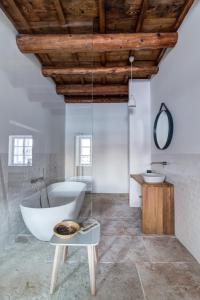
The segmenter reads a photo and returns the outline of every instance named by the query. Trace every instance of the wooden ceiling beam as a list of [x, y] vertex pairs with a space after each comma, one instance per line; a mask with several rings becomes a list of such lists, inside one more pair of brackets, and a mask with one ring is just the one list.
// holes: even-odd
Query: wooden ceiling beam
[[106, 29], [106, 23], [105, 8], [105, 0], [100, 0], [98, 1], [99, 5], [99, 32], [101, 33], [105, 33]]
[[[34, 30], [30, 27], [29, 23], [14, 0], [7, 0], [5, 4], [5, 0], [4, 3], [1, 3], [0, 1], [0, 7], [6, 15], [15, 26], [17, 30], [21, 32], [22, 31], [30, 34], [34, 32]], [[50, 65], [51, 65], [51, 61], [48, 55], [48, 54], [43, 53], [45, 54], [38, 54], [36, 55], [40, 62], [43, 63]], [[9, 11], [13, 14], [8, 14], [7, 9], [9, 6]], [[16, 18], [14, 18], [10, 16], [14, 16]], [[17, 21], [17, 27], [16, 24], [16, 19]]]
[[184, 4], [180, 14], [178, 18], [175, 23], [175, 25], [173, 29], [175, 31], [177, 31], [180, 26], [182, 23], [189, 10], [193, 4], [194, 2], [194, 0], [185, 0], [185, 4]]
[[160, 62], [165, 54], [166, 50], [167, 49], [162, 49], [160, 52], [156, 62], [156, 63], [158, 66]]
[[61, 0], [54, 0], [54, 5], [56, 10], [60, 25], [64, 26], [66, 23], [65, 16], [63, 10], [62, 5], [60, 1]]
[[138, 18], [138, 19], [136, 27], [136, 32], [140, 32], [142, 28], [143, 23], [145, 16], [145, 14], [148, 8], [148, 0], [143, 0], [141, 9], [140, 14]]
[[[105, 34], [106, 32], [106, 22], [105, 5], [105, 0], [100, 0], [98, 1], [99, 7], [99, 31], [101, 34]], [[106, 53], [102, 53], [100, 57], [101, 65], [104, 66], [106, 65]], [[106, 77], [103, 77], [102, 82], [104, 84], [106, 84]]]
[[[146, 11], [148, 8], [148, 0], [142, 0], [141, 8], [139, 16], [136, 24], [136, 28], [135, 31], [136, 33], [141, 31], [143, 23], [145, 16]], [[129, 51], [129, 57], [132, 56], [136, 55], [135, 54], [135, 51]], [[129, 59], [128, 62], [129, 64]]]
[[[56, 10], [60, 25], [62, 26], [66, 25], [67, 21], [65, 16], [64, 13], [61, 1], [59, 0], [54, 0], [54, 5]], [[79, 58], [77, 53], [73, 53], [72, 55], [74, 60], [75, 60], [78, 65], [80, 64], [79, 62]], [[70, 33], [70, 29], [67, 25], [66, 30], [69, 35]], [[60, 80], [63, 82], [63, 80], [61, 76]], [[82, 80], [82, 83], [84, 83], [84, 79], [80, 79]]]
[[67, 98], [65, 95], [64, 101], [69, 104], [69, 103], [73, 104], [74, 103], [127, 103], [128, 101], [128, 97], [120, 96], [122, 97], [94, 97], [92, 100], [92, 97], [82, 97], [78, 96], [76, 97], [72, 97], [68, 96]]
[[[21, 12], [14, 0], [7, 0], [6, 2], [0, 3], [0, 7], [8, 17], [14, 25], [16, 22], [17, 26], [17, 30], [22, 31], [27, 33], [31, 33], [32, 31], [28, 22]], [[14, 18], [11, 16], [15, 16]], [[17, 19], [17, 23], [16, 21]]]
[[57, 85], [56, 89], [57, 93], [57, 94], [66, 95], [92, 95], [93, 92], [93, 95], [127, 95], [128, 93], [128, 86], [126, 85], [96, 85], [92, 86], [91, 84], [86, 84], [84, 85]]
[[131, 33], [123, 34], [84, 34], [80, 35], [76, 34], [75, 35], [61, 34], [53, 34], [17, 35], [17, 44], [22, 53], [46, 53], [54, 51], [67, 51], [72, 53], [94, 51], [94, 52], [117, 51], [131, 50], [154, 49], [167, 48], [174, 47], [176, 43], [178, 38], [178, 34], [174, 32], [169, 33], [137, 33], [129, 34]]
[[[68, 75], [91, 75], [91, 74], [100, 76], [103, 75], [130, 75], [131, 71], [131, 67], [129, 66], [118, 66], [114, 67], [74, 67], [70, 68], [66, 67], [44, 67], [42, 68], [42, 72], [44, 76], [49, 77]], [[158, 71], [158, 67], [154, 66], [143, 66], [141, 67], [133, 66], [132, 69], [133, 76], [144, 75], [142, 76], [147, 76], [152, 74], [156, 74]]]
[[125, 75], [123, 81], [124, 84], [128, 84], [129, 76], [127, 75]]

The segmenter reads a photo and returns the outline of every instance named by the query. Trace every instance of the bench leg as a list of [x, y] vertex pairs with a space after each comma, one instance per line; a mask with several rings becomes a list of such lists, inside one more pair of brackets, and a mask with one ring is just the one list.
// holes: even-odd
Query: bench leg
[[94, 246], [94, 250], [95, 262], [96, 266], [98, 262], [98, 250], [97, 246]]
[[95, 296], [96, 292], [96, 286], [95, 269], [95, 247], [93, 246], [87, 246], [88, 256], [89, 270], [90, 278], [90, 282], [91, 292], [92, 296]]
[[66, 261], [68, 252], [68, 247], [67, 246], [63, 246], [64, 250], [63, 248], [62, 259], [63, 264], [65, 261]]
[[60, 245], [56, 245], [54, 258], [53, 265], [51, 281], [50, 290], [50, 294], [53, 294], [56, 282], [57, 279], [59, 266], [62, 260], [64, 255], [63, 256], [63, 252], [65, 252], [65, 247]]

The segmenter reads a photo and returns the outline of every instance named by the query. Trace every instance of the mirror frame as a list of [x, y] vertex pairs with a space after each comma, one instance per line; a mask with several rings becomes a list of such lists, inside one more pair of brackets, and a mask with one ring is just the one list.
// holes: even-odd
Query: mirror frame
[[[164, 150], [168, 148], [171, 142], [173, 135], [173, 128], [174, 130], [173, 120], [172, 116], [170, 112], [165, 104], [166, 103], [161, 103], [160, 109], [157, 115], [154, 123], [153, 132], [154, 140], [156, 147], [160, 150]], [[160, 116], [163, 111], [166, 113], [168, 120], [168, 136], [165, 144], [164, 147], [161, 148], [158, 143], [157, 138], [157, 131], [156, 133], [158, 121]]]

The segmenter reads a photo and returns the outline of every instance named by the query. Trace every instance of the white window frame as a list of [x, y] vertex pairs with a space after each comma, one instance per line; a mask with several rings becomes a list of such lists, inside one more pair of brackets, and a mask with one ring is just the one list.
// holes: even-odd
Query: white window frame
[[[75, 150], [76, 166], [79, 167], [91, 167], [92, 165], [92, 135], [76, 135], [75, 146]], [[89, 164], [85, 164], [81, 163], [81, 139], [85, 139], [84, 138], [90, 139], [90, 162]]]
[[[25, 163], [25, 160], [26, 156], [31, 156], [29, 155], [25, 155], [25, 140], [28, 139], [32, 139], [32, 150], [31, 157], [33, 160], [33, 136], [29, 135], [10, 135], [9, 137], [8, 162], [8, 166], [21, 167], [33, 166], [32, 165], [32, 163]], [[23, 163], [14, 163], [14, 152], [15, 148], [14, 141], [16, 139], [23, 139], [23, 158]]]

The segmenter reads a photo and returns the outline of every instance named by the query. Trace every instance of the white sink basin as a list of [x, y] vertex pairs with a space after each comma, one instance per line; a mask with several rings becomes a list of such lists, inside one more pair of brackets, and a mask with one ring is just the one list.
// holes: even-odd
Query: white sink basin
[[158, 173], [153, 172], [151, 173], [147, 173], [143, 174], [143, 178], [146, 183], [160, 183], [164, 182], [165, 178], [165, 175]]

